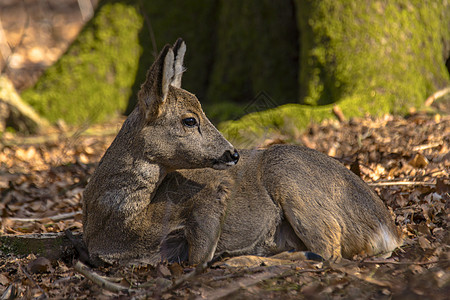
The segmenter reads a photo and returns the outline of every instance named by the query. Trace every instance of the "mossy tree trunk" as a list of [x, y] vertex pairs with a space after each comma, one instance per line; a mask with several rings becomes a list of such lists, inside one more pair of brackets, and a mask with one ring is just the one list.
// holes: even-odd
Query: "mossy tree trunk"
[[449, 75], [444, 62], [450, 55], [450, 5], [448, 1], [427, 1], [405, 0], [381, 1], [288, 0], [278, 1], [192, 0], [162, 1], [126, 0], [103, 0], [94, 17], [85, 27], [77, 39], [56, 64], [49, 68], [34, 87], [23, 92], [22, 97], [42, 115], [53, 122], [60, 118], [70, 123], [82, 123], [86, 121], [100, 121], [115, 112], [129, 112], [135, 104], [135, 95], [155, 54], [163, 45], [183, 36], [189, 46], [185, 64], [188, 69], [183, 79], [183, 87], [197, 94], [209, 113], [223, 119], [246, 111], [241, 108], [263, 91], [272, 98], [272, 104], [282, 104], [287, 102], [317, 105], [340, 102], [353, 103], [342, 105], [347, 110], [343, 113], [350, 115], [367, 112], [404, 112], [411, 106], [419, 107], [428, 95], [450, 83]]
[[138, 59], [142, 52], [139, 40], [139, 33], [143, 25], [143, 18], [139, 13], [137, 8], [124, 1], [105, 1], [98, 9], [94, 18], [88, 23], [68, 50], [57, 62], [46, 71], [33, 88], [26, 90], [22, 93], [22, 98], [34, 107], [36, 111], [52, 122], [62, 119], [69, 123], [75, 124], [103, 120], [116, 111], [124, 111], [131, 93], [131, 89], [138, 67]]
[[370, 112], [407, 112], [410, 107], [420, 107], [428, 95], [450, 84], [449, 73], [445, 64], [450, 55], [448, 46], [450, 41], [450, 4], [446, 1], [420, 1], [406, 0], [384, 1], [370, 1], [297, 0], [298, 22], [301, 33], [301, 55], [299, 71], [299, 86], [302, 103], [315, 105], [332, 103], [348, 98], [364, 103], [373, 104]]
[[97, 9], [94, 17], [84, 28], [75, 41], [57, 63], [47, 69], [36, 85], [22, 93], [22, 98], [29, 103], [42, 115], [52, 122], [62, 119], [69, 123], [78, 124], [86, 122], [102, 121], [116, 112], [129, 112], [134, 108], [136, 93], [144, 79], [147, 71], [159, 50], [167, 43], [172, 43], [179, 37], [183, 37], [188, 43], [188, 55], [186, 55], [186, 65], [190, 70], [183, 79], [186, 87], [202, 96], [205, 95], [209, 72], [214, 51], [214, 24], [217, 1], [201, 0], [152, 1], [134, 0], [103, 0]]

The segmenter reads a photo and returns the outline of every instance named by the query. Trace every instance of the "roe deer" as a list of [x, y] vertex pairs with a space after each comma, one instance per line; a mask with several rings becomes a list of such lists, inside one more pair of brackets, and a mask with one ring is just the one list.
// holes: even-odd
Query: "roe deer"
[[401, 237], [385, 205], [362, 180], [335, 160], [317, 151], [300, 146], [284, 145], [273, 146], [266, 150], [236, 150], [207, 119], [196, 96], [180, 88], [186, 44], [180, 38], [173, 47], [166, 45], [150, 69], [138, 95], [138, 104], [124, 123], [117, 136], [101, 160], [84, 193], [83, 214], [84, 239], [91, 256], [108, 262], [129, 263], [156, 263], [162, 260], [175, 261], [187, 261], [191, 264], [205, 263], [222, 254], [237, 255], [246, 254], [269, 255], [288, 250], [309, 250], [327, 259], [349, 258], [358, 253], [373, 254], [388, 253], [401, 244]]

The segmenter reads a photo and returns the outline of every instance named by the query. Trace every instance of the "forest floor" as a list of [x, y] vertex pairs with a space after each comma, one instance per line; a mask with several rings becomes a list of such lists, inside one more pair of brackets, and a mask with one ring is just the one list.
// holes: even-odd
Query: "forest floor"
[[[242, 257], [222, 260], [174, 288], [167, 287], [193, 269], [189, 266], [161, 264], [157, 266], [123, 267], [114, 266], [91, 269], [86, 273], [105, 276], [124, 291], [113, 292], [88, 279], [74, 268], [78, 256], [70, 251], [61, 258], [41, 257], [32, 254], [16, 255], [0, 244], [0, 299], [64, 298], [89, 299], [170, 298], [294, 299], [447, 299], [450, 288], [450, 236], [449, 232], [450, 196], [450, 116], [418, 113], [405, 118], [397, 116], [356, 119], [344, 122], [331, 122], [313, 125], [304, 133], [293, 136], [278, 135], [266, 140], [262, 147], [285, 142], [305, 145], [337, 158], [371, 185], [390, 209], [405, 237], [404, 245], [388, 259], [357, 257], [337, 263], [326, 262], [321, 263], [285, 258], [279, 260], [253, 257]], [[122, 119], [107, 124], [73, 128], [60, 127], [51, 129], [44, 135], [27, 137], [5, 132], [0, 138], [0, 236], [15, 236], [27, 234], [71, 231], [75, 234], [82, 232], [81, 200], [83, 191], [98, 162], [121, 126]], [[72, 0], [22, 1], [3, 0], [0, 12], [0, 17], [8, 47], [1, 45], [0, 66], [20, 91], [32, 85], [44, 69], [58, 58], [78, 32], [85, 21], [78, 6], [80, 1]]]
[[[341, 122], [335, 121], [312, 125], [307, 131], [294, 137], [275, 136], [264, 143], [263, 147], [288, 141], [314, 148], [338, 159], [368, 182], [390, 209], [405, 238], [404, 245], [393, 253], [390, 259], [356, 257], [336, 263], [326, 262], [320, 263], [289, 258], [279, 260], [253, 257], [242, 257], [222, 260], [174, 288], [168, 288], [174, 280], [193, 270], [190, 266], [164, 263], [157, 266], [123, 267], [113, 266], [89, 269], [87, 273], [102, 275], [123, 290], [116, 293], [93, 282], [74, 269], [76, 254], [58, 258], [45, 258], [30, 254], [20, 255], [9, 253], [4, 246], [0, 254], [0, 299], [29, 298], [71, 298], [84, 299], [135, 298], [190, 299], [194, 298], [273, 299], [447, 299], [450, 288], [450, 237], [449, 233], [450, 195], [450, 116], [434, 114], [416, 113], [407, 117], [387, 116], [380, 118], [364, 118]], [[41, 136], [23, 137], [6, 132], [0, 139], [0, 197], [1, 235], [60, 232], [68, 229], [75, 233], [82, 231], [81, 214], [82, 193], [99, 160], [113, 139], [123, 120], [118, 120], [110, 123], [82, 128], [60, 128]]]

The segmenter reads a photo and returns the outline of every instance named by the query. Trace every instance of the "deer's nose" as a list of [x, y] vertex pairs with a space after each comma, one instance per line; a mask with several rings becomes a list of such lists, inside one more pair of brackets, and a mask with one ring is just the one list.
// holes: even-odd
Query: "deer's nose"
[[225, 156], [226, 161], [232, 163], [237, 164], [237, 161], [238, 163], [240, 157], [239, 154], [235, 148], [234, 152], [232, 152], [228, 150], [224, 153], [224, 158]]

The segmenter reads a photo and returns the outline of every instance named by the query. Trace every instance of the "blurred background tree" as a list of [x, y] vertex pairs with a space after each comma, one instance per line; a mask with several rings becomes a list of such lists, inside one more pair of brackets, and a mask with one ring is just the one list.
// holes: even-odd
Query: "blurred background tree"
[[[102, 121], [116, 113], [129, 113], [135, 105], [135, 95], [158, 51], [167, 43], [172, 43], [179, 37], [185, 38], [188, 48], [185, 64], [188, 69], [183, 78], [183, 87], [198, 96], [208, 114], [214, 121], [235, 120], [251, 110], [247, 107], [252, 104], [259, 109], [277, 107], [257, 115], [251, 114], [239, 120], [222, 124], [221, 128], [231, 134], [249, 129], [256, 122], [259, 127], [281, 126], [290, 120], [298, 127], [306, 126], [311, 120], [320, 121], [333, 115], [333, 104], [337, 104], [344, 115], [348, 117], [366, 114], [406, 113], [412, 108], [421, 109], [426, 98], [435, 92], [450, 85], [450, 5], [448, 1], [425, 1], [405, 0], [381, 1], [288, 0], [276, 1], [198, 0], [156, 1], [134, 0], [102, 0], [96, 7], [94, 15], [60, 59], [46, 70], [35, 85], [24, 90], [20, 96], [39, 113], [53, 123], [60, 119], [73, 124]], [[261, 92], [264, 96], [263, 106], [254, 103], [261, 100]]]

